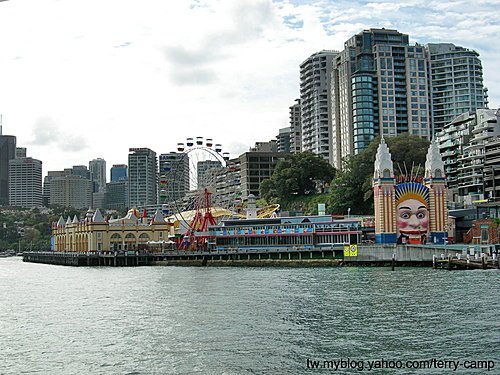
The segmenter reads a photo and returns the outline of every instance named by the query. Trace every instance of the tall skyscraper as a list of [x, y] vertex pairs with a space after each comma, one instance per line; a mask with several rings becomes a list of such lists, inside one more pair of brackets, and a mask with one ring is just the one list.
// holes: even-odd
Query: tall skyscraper
[[332, 144], [333, 166], [341, 168], [342, 159], [349, 155], [357, 154], [366, 148], [376, 135], [393, 136], [406, 132], [428, 138], [430, 134], [430, 120], [428, 90], [428, 78], [425, 48], [419, 45], [410, 46], [407, 35], [394, 30], [384, 29], [370, 29], [357, 34], [346, 41], [344, 50], [336, 57], [332, 77], [332, 104], [334, 109], [332, 118], [333, 140]]
[[333, 159], [332, 150], [332, 116], [331, 83], [332, 61], [338, 56], [338, 52], [323, 50], [312, 55], [303, 62], [300, 66], [300, 91], [302, 146], [302, 151], [309, 151], [321, 156], [332, 164]]
[[426, 48], [429, 59], [431, 106], [432, 114], [433, 134], [440, 131], [447, 124], [451, 122], [458, 116], [469, 111], [474, 112], [478, 109], [487, 108], [487, 99], [486, 90], [483, 84], [483, 73], [479, 54], [475, 51], [448, 43], [428, 43]]
[[9, 160], [15, 159], [16, 153], [16, 137], [8, 135], [2, 135], [2, 131], [1, 122], [0, 123], [0, 206], [9, 204], [9, 188], [8, 184], [9, 176]]
[[290, 152], [295, 153], [300, 153], [302, 148], [302, 144], [301, 140], [302, 136], [301, 125], [301, 105], [300, 99], [295, 99], [296, 103], [289, 108], [290, 112], [290, 117], [289, 115], [290, 123]]
[[103, 158], [98, 158], [90, 161], [89, 163], [89, 167], [91, 178], [94, 184], [94, 192], [99, 192], [103, 193], [106, 188], [106, 162]]
[[62, 177], [53, 177], [50, 181], [50, 196], [49, 200], [50, 204], [79, 209], [87, 208], [92, 206], [92, 197], [93, 185], [91, 180], [77, 175], [66, 175]]
[[16, 147], [16, 158], [20, 158], [27, 157], [27, 149], [23, 147]]
[[128, 166], [124, 164], [116, 164], [111, 167], [110, 173], [111, 175], [111, 182], [123, 181], [128, 179]]
[[171, 152], [169, 153], [161, 154], [159, 157], [160, 191], [160, 203], [172, 203], [181, 199], [190, 191], [190, 177], [189, 158], [187, 154], [175, 152]]
[[23, 158], [10, 159], [9, 164], [9, 205], [12, 206], [27, 208], [42, 207], [42, 161], [28, 157]]
[[152, 205], [157, 204], [157, 162], [156, 153], [148, 148], [130, 148], [128, 157], [129, 179], [129, 204], [133, 207]]

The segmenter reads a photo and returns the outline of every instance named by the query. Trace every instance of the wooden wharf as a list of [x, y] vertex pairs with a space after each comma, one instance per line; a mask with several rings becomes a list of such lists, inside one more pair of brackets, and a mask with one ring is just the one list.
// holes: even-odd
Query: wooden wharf
[[433, 268], [445, 269], [450, 270], [455, 270], [492, 269], [500, 269], [500, 260], [499, 258], [487, 256], [486, 254], [483, 254], [479, 257], [471, 257], [467, 256], [464, 258], [459, 256], [457, 257], [449, 257], [442, 259], [433, 258]]

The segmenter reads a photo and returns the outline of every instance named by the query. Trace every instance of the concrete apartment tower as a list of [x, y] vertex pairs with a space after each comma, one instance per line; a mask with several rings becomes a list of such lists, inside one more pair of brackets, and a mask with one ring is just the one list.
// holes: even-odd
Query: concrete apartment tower
[[290, 132], [290, 152], [295, 153], [300, 153], [302, 149], [302, 144], [301, 137], [302, 139], [301, 122], [301, 105], [300, 99], [295, 99], [296, 103], [289, 108]]
[[190, 166], [188, 154], [180, 152], [172, 152], [159, 155], [159, 167], [160, 199], [159, 203], [172, 205], [171, 204], [184, 198], [190, 190]]
[[300, 66], [300, 90], [302, 151], [308, 151], [321, 156], [331, 163], [333, 162], [332, 145], [332, 113], [331, 84], [332, 62], [338, 55], [337, 51], [323, 50], [312, 55], [303, 62]]
[[20, 157], [22, 158], [11, 159], [9, 162], [9, 205], [12, 206], [27, 208], [42, 207], [42, 161], [28, 157]]
[[477, 109], [486, 108], [488, 104], [487, 91], [483, 84], [483, 73], [479, 54], [475, 51], [449, 43], [431, 43], [426, 45], [429, 69], [432, 118], [433, 134], [442, 130], [446, 124], [450, 123], [458, 116], [469, 111], [474, 113]]
[[157, 162], [156, 153], [148, 148], [130, 148], [128, 157], [129, 179], [129, 203], [131, 207], [142, 207], [150, 205], [155, 205], [157, 202]]
[[332, 114], [333, 164], [336, 168], [342, 168], [341, 161], [346, 156], [361, 153], [378, 134], [388, 137], [395, 136], [403, 132], [430, 138], [430, 115], [429, 110], [427, 61], [425, 48], [419, 45], [409, 46], [409, 35], [388, 29], [370, 29], [357, 34], [346, 41], [344, 50], [335, 58], [332, 79], [332, 106], [334, 110]]

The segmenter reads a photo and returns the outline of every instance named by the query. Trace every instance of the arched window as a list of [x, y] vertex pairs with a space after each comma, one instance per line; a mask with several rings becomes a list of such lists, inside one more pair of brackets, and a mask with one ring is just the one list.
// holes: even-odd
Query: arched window
[[386, 169], [383, 170], [383, 176], [381, 177], [386, 178], [391, 178], [391, 174], [390, 170], [386, 168]]
[[122, 243], [122, 239], [120, 235], [121, 234], [115, 233], [110, 238], [110, 250], [114, 251], [121, 250]]
[[137, 241], [141, 244], [144, 244], [150, 240], [150, 238], [148, 234], [146, 233], [142, 233], [139, 237], [139, 241]]
[[135, 250], [136, 248], [136, 238], [134, 234], [130, 233], [128, 233], [125, 237], [125, 246], [124, 250]]
[[434, 172], [434, 177], [438, 178], [442, 178], [443, 177], [442, 172], [440, 169], [436, 169]]

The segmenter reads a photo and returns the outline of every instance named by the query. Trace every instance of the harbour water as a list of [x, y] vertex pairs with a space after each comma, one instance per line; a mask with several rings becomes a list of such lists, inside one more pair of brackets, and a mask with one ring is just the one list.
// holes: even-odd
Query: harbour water
[[[0, 374], [272, 374], [335, 373], [411, 374], [448, 373], [500, 373], [500, 274], [497, 270], [449, 271], [420, 268], [400, 268], [393, 272], [389, 268], [349, 267], [324, 268], [140, 267], [125, 268], [71, 267], [25, 263], [18, 257], [0, 259]], [[404, 361], [418, 360], [493, 361], [496, 367], [490, 371], [458, 367], [456, 371], [439, 369], [368, 369], [368, 360]], [[310, 369], [312, 361], [337, 361], [342, 359], [364, 365], [348, 369]]]

